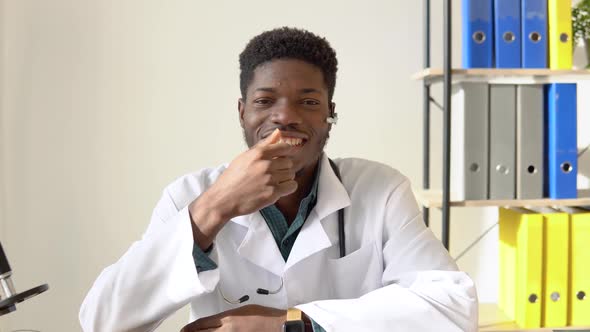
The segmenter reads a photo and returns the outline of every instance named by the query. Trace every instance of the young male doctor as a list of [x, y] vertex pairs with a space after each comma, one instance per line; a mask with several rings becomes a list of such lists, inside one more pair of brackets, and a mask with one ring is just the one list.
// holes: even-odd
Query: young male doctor
[[238, 102], [239, 118], [249, 150], [239, 155], [229, 164], [183, 176], [165, 189], [142, 239], [134, 243], [119, 261], [105, 269], [94, 283], [82, 305], [79, 317], [84, 331], [154, 331], [165, 318], [190, 303], [192, 321], [182, 331], [374, 331], [477, 331], [477, 296], [472, 280], [458, 269], [442, 245], [425, 226], [407, 178], [388, 166], [366, 160], [351, 158], [330, 160], [323, 151], [336, 115], [333, 100], [337, 68], [336, 54], [326, 40], [306, 31], [290, 28], [281, 28], [262, 33], [251, 40], [240, 55], [240, 78], [241, 98]]

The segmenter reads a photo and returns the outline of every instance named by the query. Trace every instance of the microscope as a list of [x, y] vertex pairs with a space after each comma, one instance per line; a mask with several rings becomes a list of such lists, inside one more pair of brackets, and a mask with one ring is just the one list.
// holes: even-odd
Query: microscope
[[0, 316], [7, 314], [16, 310], [16, 304], [35, 296], [49, 289], [48, 284], [44, 284], [20, 293], [16, 293], [13, 283], [11, 279], [12, 273], [8, 260], [0, 242]]

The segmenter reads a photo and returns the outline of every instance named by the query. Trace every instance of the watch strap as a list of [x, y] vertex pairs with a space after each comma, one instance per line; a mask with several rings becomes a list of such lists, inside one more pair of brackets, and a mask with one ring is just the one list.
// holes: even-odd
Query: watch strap
[[303, 316], [302, 311], [296, 308], [289, 308], [287, 312], [287, 321], [296, 321], [303, 320]]
[[285, 323], [283, 326], [283, 332], [306, 332], [307, 330], [306, 326], [303, 319], [303, 312], [300, 310], [295, 308], [291, 308], [287, 310], [287, 318]]

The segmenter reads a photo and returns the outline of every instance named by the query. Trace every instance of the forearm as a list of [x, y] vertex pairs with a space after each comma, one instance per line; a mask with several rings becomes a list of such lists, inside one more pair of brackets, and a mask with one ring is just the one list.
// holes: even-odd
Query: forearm
[[193, 241], [190, 233], [188, 211], [184, 209], [173, 218], [165, 223], [160, 220], [153, 220], [155, 231], [145, 235], [143, 239], [134, 243], [118, 262], [105, 269], [97, 279], [82, 304], [79, 317], [84, 331], [125, 331], [130, 330], [145, 331], [150, 330], [171, 314], [184, 306], [194, 297], [213, 290], [219, 279], [217, 270], [197, 275], [192, 256]]
[[473, 284], [470, 278], [462, 272], [446, 271], [425, 271], [409, 274], [404, 281], [405, 285], [393, 284], [376, 290], [356, 299], [318, 301], [297, 306], [312, 319], [318, 323], [328, 332], [350, 331], [349, 330], [384, 332], [394, 330], [405, 331], [477, 331], [477, 298]]

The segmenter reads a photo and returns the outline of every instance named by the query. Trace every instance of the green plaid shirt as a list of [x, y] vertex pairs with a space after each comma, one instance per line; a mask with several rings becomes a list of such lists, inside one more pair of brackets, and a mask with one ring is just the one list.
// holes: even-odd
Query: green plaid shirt
[[[300, 203], [297, 215], [290, 226], [281, 211], [274, 204], [259, 210], [265, 220], [285, 261], [286, 261], [291, 251], [297, 237], [305, 221], [316, 204], [319, 174], [319, 166], [312, 186], [309, 194]], [[199, 246], [195, 243], [193, 247], [193, 257], [198, 273], [205, 271], [216, 269], [217, 265], [209, 256], [212, 246], [205, 251], [201, 250]], [[312, 320], [312, 323], [314, 332], [325, 332], [324, 329]]]

